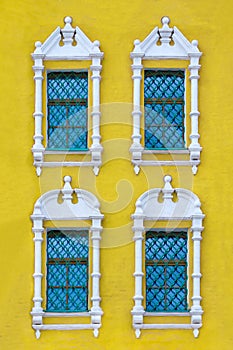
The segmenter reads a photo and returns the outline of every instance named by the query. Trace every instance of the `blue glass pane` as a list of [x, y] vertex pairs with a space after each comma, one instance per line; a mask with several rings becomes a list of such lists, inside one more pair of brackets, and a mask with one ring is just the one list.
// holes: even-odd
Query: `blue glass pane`
[[88, 231], [83, 231], [67, 230], [63, 231], [59, 230], [50, 230], [47, 234], [47, 311], [55, 312], [87, 311], [88, 282]]
[[63, 100], [66, 99], [70, 100], [80, 98], [86, 98], [88, 89], [88, 73], [83, 71], [84, 72], [76, 72], [69, 71], [65, 72], [49, 72], [47, 76], [47, 93], [48, 99], [59, 99]]
[[186, 285], [186, 266], [182, 266], [177, 265], [173, 266], [166, 266], [166, 273], [165, 271], [166, 279], [166, 283], [167, 287], [175, 287], [173, 286], [180, 287], [185, 287]]
[[146, 266], [146, 307], [147, 311], [183, 311], [187, 310], [187, 233], [184, 231], [175, 232], [157, 231], [151, 231], [146, 234], [145, 248]]
[[[161, 289], [147, 289], [146, 292], [146, 311], [151, 312], [161, 312], [165, 310], [165, 290]], [[156, 300], [156, 304], [155, 302]]]
[[88, 95], [88, 76], [87, 72], [49, 72], [47, 78], [48, 114], [47, 118], [48, 120], [48, 148], [53, 149], [70, 150], [87, 149], [87, 117]]
[[145, 70], [144, 87], [144, 97], [145, 133], [145, 147], [151, 149], [160, 149], [158, 148], [171, 149], [184, 148], [184, 71], [165, 71]]
[[86, 289], [82, 288], [72, 288], [68, 290], [68, 304], [67, 306], [70, 311], [78, 311], [80, 312], [87, 311], [87, 293]]
[[145, 70], [144, 79], [144, 98], [148, 99], [157, 98], [155, 99], [162, 98], [183, 98], [184, 94], [184, 71], [155, 70]]
[[63, 288], [53, 288], [47, 287], [47, 311], [56, 311], [58, 312], [64, 309], [64, 301], [66, 298], [66, 290]]
[[63, 288], [66, 284], [66, 266], [64, 265], [48, 265], [47, 270], [47, 277], [49, 281], [49, 285], [52, 287], [57, 286], [63, 286]]
[[163, 287], [165, 282], [164, 266], [146, 266], [147, 285], [147, 288], [159, 287]]
[[187, 311], [187, 300], [186, 289], [171, 289], [167, 291], [166, 300], [166, 311], [170, 311], [173, 312], [174, 310], [181, 311], [179, 312]]

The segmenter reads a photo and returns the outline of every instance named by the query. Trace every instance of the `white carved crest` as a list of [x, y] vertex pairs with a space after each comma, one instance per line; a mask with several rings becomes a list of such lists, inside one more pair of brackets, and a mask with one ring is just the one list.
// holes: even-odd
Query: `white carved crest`
[[162, 24], [162, 28], [155, 27], [149, 35], [141, 43], [138, 39], [134, 41], [135, 46], [133, 52], [131, 53], [131, 57], [140, 56], [144, 59], [170, 59], [168, 58], [177, 59], [188, 59], [196, 54], [200, 54], [198, 47], [197, 49], [198, 42], [194, 39], [191, 44], [182, 33], [174, 26], [173, 28], [169, 27], [170, 19], [166, 16], [161, 19]]
[[[95, 196], [91, 193], [87, 191], [71, 187], [71, 176], [64, 176], [64, 186], [61, 190], [52, 190], [42, 195], [36, 202], [32, 218], [41, 217], [45, 220], [74, 220], [87, 219], [98, 218], [102, 220], [103, 216], [100, 212], [99, 207], [99, 203]], [[77, 196], [77, 203], [73, 203], [73, 198], [74, 192]], [[61, 199], [58, 198], [61, 193]]]
[[69, 59], [80, 60], [90, 60], [94, 56], [103, 56], [99, 48], [100, 44], [98, 40], [92, 42], [77, 25], [74, 29], [72, 26], [72, 18], [68, 16], [63, 20], [65, 24], [64, 28], [57, 27], [54, 31], [46, 40], [43, 44], [40, 42], [36, 42], [36, 48], [33, 55], [43, 55], [44, 60], [65, 60]]
[[[172, 178], [168, 175], [164, 177], [164, 187], [160, 189], [156, 188], [149, 190], [140, 196], [136, 203], [136, 211], [132, 218], [136, 218], [142, 216], [146, 220], [189, 220], [198, 215], [203, 215], [200, 206], [200, 201], [198, 197], [192, 192], [188, 190], [180, 188], [173, 188], [171, 185]], [[177, 196], [175, 199], [174, 197], [175, 192]], [[160, 194], [162, 195], [160, 198]]]

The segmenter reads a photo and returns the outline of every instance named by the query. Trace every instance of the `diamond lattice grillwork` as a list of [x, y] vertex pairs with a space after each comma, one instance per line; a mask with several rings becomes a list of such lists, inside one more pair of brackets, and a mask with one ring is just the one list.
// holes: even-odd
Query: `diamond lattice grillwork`
[[47, 76], [48, 116], [48, 149], [67, 150], [83, 150], [87, 149], [87, 117], [88, 95], [88, 72], [74, 72], [49, 72]]
[[87, 300], [88, 294], [88, 231], [81, 231], [67, 230], [63, 231], [57, 230], [50, 230], [47, 234], [47, 311], [54, 312], [77, 312], [86, 311], [88, 308]]
[[145, 251], [146, 261], [146, 310], [150, 312], [173, 312], [178, 311], [180, 312], [187, 311], [187, 234], [185, 231], [177, 232], [167, 232], [161, 231], [157, 232], [151, 231], [146, 233]]
[[177, 71], [145, 70], [144, 83], [144, 96], [145, 118], [145, 146], [149, 149], [178, 149], [184, 147], [184, 71]]

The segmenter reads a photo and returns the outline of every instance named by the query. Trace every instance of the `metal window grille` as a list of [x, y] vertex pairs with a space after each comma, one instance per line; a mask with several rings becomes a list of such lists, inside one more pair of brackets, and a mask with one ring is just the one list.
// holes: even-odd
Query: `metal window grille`
[[48, 128], [47, 132], [48, 140], [48, 149], [57, 150], [87, 150], [87, 118], [88, 96], [88, 73], [84, 71], [78, 72], [71, 71], [69, 72], [49, 72], [47, 75], [47, 94]]
[[179, 149], [184, 148], [184, 71], [180, 70], [145, 70], [144, 81], [144, 99], [145, 121], [145, 147], [148, 149]]
[[49, 230], [47, 233], [47, 306], [46, 310], [52, 312], [78, 312], [87, 311], [88, 307], [88, 231], [62, 230]]
[[153, 231], [146, 232], [145, 251], [146, 289], [146, 310], [149, 312], [182, 312], [187, 311], [188, 307], [187, 300], [187, 232], [183, 231], [177, 232], [171, 232], [161, 231], [157, 232]]

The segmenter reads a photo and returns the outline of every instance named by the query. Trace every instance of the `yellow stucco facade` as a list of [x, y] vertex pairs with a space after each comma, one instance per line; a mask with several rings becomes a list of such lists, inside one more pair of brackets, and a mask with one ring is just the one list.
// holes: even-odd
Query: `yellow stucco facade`
[[[231, 102], [232, 82], [232, 35], [231, 16], [232, 2], [192, 1], [139, 0], [131, 2], [115, 1], [33, 0], [10, 1], [2, 0], [0, 4], [1, 30], [1, 126], [0, 130], [1, 148], [1, 170], [0, 193], [1, 229], [0, 262], [1, 273], [0, 302], [0, 350], [75, 349], [112, 350], [116, 349], [203, 350], [230, 350], [232, 346], [232, 316], [233, 312], [232, 293], [232, 219], [231, 210], [233, 203], [231, 176], [233, 169], [232, 160], [232, 106]], [[144, 330], [140, 338], [136, 339], [132, 325], [131, 311], [133, 306], [134, 284], [134, 248], [131, 215], [134, 211], [137, 198], [148, 189], [163, 186], [163, 176], [169, 173], [173, 178], [173, 186], [192, 190], [200, 198], [205, 216], [201, 255], [203, 324], [198, 339], [194, 338], [191, 330]], [[35, 202], [44, 192], [61, 187], [63, 175], [72, 175], [72, 185], [90, 191], [98, 198], [104, 215], [101, 254], [101, 306], [104, 312], [99, 337], [95, 338], [90, 330], [62, 331], [43, 331], [38, 341], [31, 327], [31, 315], [33, 292], [34, 252], [31, 216]], [[99, 175], [95, 176], [90, 168], [45, 168], [40, 178], [36, 177], [31, 151], [34, 128], [34, 87], [31, 55], [36, 40], [44, 41], [58, 25], [62, 26], [64, 16], [73, 16], [73, 24], [79, 26], [92, 41], [99, 39], [104, 54], [101, 87], [102, 116], [101, 121], [102, 143], [104, 147], [103, 162]], [[190, 167], [147, 167], [135, 175], [130, 159], [129, 148], [131, 143], [132, 123], [132, 75], [130, 54], [135, 38], [143, 40], [165, 15], [170, 17], [172, 26], [177, 26], [189, 40], [198, 39], [200, 51], [202, 51], [199, 87], [200, 131], [200, 142], [203, 148], [198, 174], [193, 177]], [[61, 63], [47, 63], [46, 68], [63, 68]], [[69, 62], [65, 68], [82, 67], [81, 63]], [[170, 62], [165, 66], [159, 61], [157, 67], [172, 67]]]

